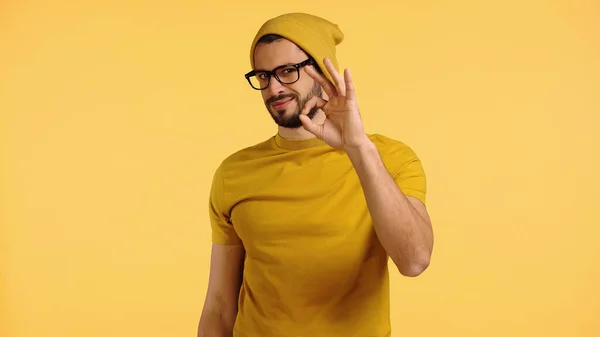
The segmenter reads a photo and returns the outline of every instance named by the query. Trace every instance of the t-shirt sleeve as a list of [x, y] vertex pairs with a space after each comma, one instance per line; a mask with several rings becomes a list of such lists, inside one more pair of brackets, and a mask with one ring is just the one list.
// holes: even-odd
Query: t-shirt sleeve
[[421, 161], [416, 154], [410, 147], [404, 145], [395, 149], [391, 155], [397, 168], [393, 175], [395, 181], [405, 196], [410, 196], [419, 200], [425, 204], [426, 200], [427, 184], [425, 172]]
[[223, 169], [221, 165], [215, 172], [213, 178], [209, 196], [209, 215], [212, 233], [212, 242], [216, 244], [227, 245], [237, 245], [241, 244], [241, 240], [238, 236], [231, 222], [230, 221], [229, 210], [225, 201], [226, 193], [224, 184]]

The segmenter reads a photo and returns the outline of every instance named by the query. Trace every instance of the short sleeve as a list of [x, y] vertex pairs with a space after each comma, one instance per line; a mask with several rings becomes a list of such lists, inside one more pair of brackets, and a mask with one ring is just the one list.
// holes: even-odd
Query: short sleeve
[[237, 245], [241, 244], [241, 240], [238, 236], [230, 220], [229, 211], [225, 202], [225, 197], [226, 193], [224, 184], [223, 169], [221, 165], [215, 172], [213, 178], [209, 196], [209, 215], [212, 233], [212, 242], [216, 244], [227, 245]]
[[394, 166], [398, 168], [394, 174], [394, 179], [397, 184], [404, 195], [413, 197], [419, 200], [425, 204], [426, 200], [427, 186], [426, 176], [421, 161], [410, 147], [404, 145], [404, 146], [396, 150], [391, 156], [395, 162]]

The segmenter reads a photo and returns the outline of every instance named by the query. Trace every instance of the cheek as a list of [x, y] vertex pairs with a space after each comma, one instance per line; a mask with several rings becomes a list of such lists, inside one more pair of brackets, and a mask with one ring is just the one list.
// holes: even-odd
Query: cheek
[[306, 81], [297, 81], [299, 82], [293, 84], [290, 88], [293, 92], [301, 98], [302, 98], [306, 97], [311, 90], [314, 83], [311, 81], [304, 80]]
[[261, 96], [263, 100], [264, 101], [265, 101], [271, 97], [271, 96], [267, 90], [262, 90], [261, 92]]

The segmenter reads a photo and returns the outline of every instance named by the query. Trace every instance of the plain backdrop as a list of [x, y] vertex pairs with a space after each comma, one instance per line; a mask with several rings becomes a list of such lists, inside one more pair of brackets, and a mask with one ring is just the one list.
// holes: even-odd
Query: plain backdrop
[[267, 18], [293, 10], [320, 15], [338, 24], [347, 37], [338, 49], [340, 65], [352, 70], [367, 132], [381, 133], [409, 144], [420, 156], [428, 177], [428, 205], [435, 228], [436, 244], [431, 266], [423, 275], [412, 280], [391, 272], [393, 336], [434, 337], [600, 337], [600, 215], [598, 206], [600, 138], [600, 4], [595, 0], [527, 1], [315, 1], [73, 1], [3, 0], [0, 4], [0, 222], [1, 337], [124, 337], [195, 336], [208, 280], [210, 239], [207, 205], [209, 185], [215, 168], [229, 153], [269, 138], [277, 131], [257, 92], [251, 89], [242, 75], [250, 69], [248, 48], [257, 29]]

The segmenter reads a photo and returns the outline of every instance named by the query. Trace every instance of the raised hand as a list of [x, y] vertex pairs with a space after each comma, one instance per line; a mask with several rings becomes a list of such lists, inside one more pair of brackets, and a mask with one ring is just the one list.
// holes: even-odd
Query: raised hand
[[[306, 73], [314, 79], [321, 86], [328, 97], [328, 100], [316, 96], [311, 98], [305, 105], [301, 113], [300, 118], [305, 129], [334, 148], [347, 150], [358, 148], [370, 141], [365, 133], [362, 122], [358, 106], [355, 90], [349, 69], [344, 69], [344, 78], [337, 72], [329, 59], [325, 57], [324, 62], [326, 69], [333, 79], [335, 84], [323, 75], [318, 73], [313, 67], [304, 67]], [[321, 124], [316, 123], [307, 116], [308, 112], [314, 107], [321, 109], [326, 115], [325, 121]]]

